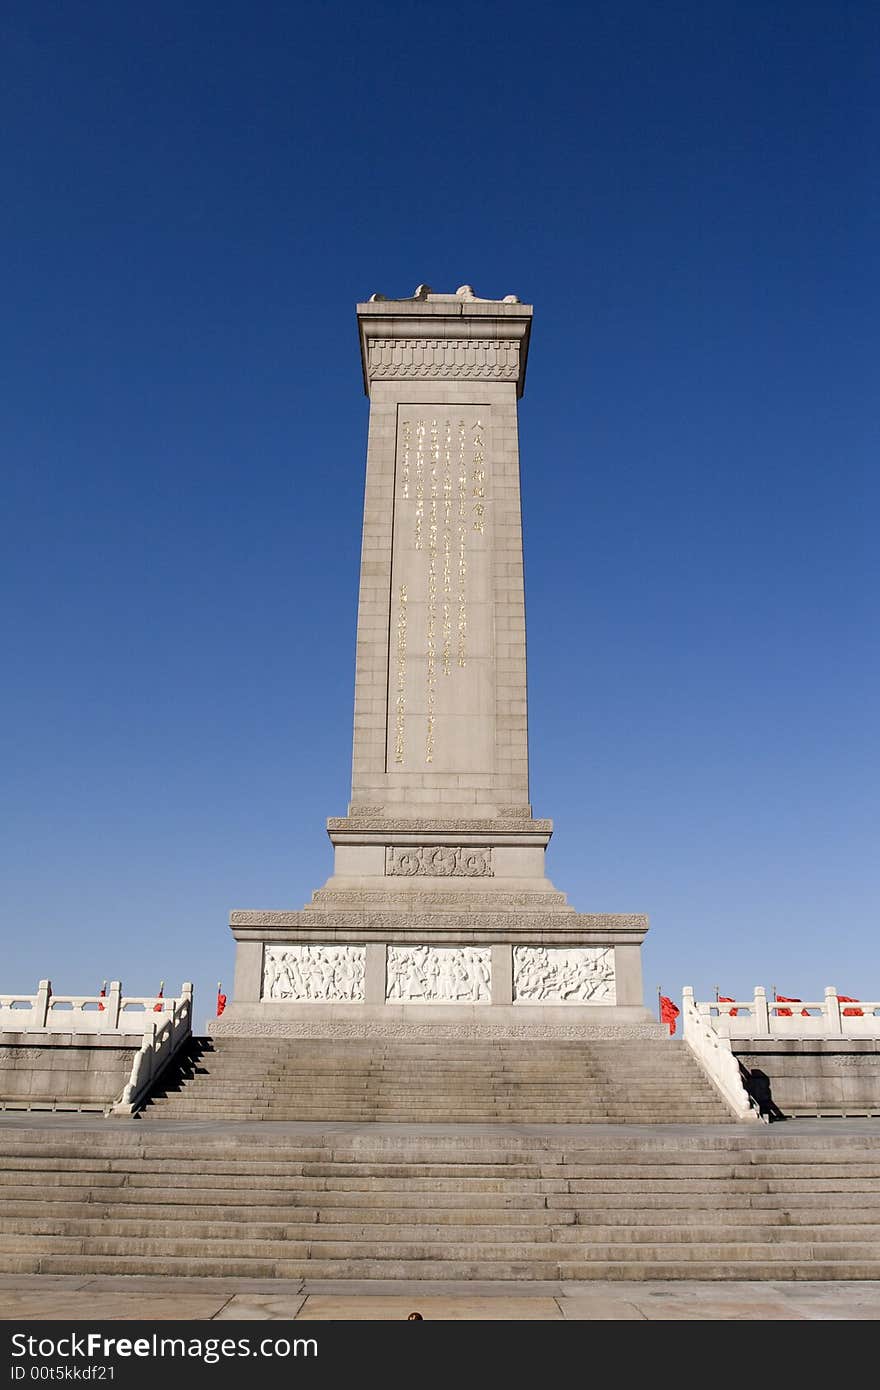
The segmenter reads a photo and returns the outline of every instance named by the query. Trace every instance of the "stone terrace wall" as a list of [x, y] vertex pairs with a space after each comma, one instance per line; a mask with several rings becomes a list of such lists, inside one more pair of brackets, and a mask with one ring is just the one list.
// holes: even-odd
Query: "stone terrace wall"
[[805, 1039], [793, 1040], [772, 1039], [748, 1040], [732, 1039], [733, 1054], [750, 1073], [763, 1073], [764, 1081], [758, 1076], [755, 1098], [760, 1099], [758, 1092], [769, 1082], [771, 1103], [785, 1116], [817, 1114], [880, 1115], [880, 1039], [841, 1040], [829, 1041]]
[[23, 1108], [51, 1104], [64, 1108], [107, 1106], [118, 1100], [129, 1078], [134, 1056], [141, 1046], [142, 1036], [123, 1037], [61, 1033], [36, 1036], [32, 1033], [0, 1032], [0, 1108]]

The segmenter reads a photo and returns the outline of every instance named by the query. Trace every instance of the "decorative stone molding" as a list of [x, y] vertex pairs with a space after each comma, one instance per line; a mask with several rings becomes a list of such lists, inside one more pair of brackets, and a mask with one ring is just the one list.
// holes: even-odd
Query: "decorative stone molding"
[[473, 379], [518, 380], [520, 366], [520, 344], [516, 339], [392, 338], [377, 338], [368, 341], [368, 374], [371, 380], [388, 378], [405, 379]]
[[401, 847], [389, 846], [386, 850], [386, 875], [393, 876], [491, 877], [493, 873], [491, 861], [491, 848], [428, 846]]
[[453, 911], [458, 909], [471, 915], [474, 908], [480, 907], [497, 912], [509, 908], [530, 908], [537, 913], [551, 911], [572, 915], [574, 910], [567, 906], [565, 895], [558, 893], [520, 894], [500, 891], [496, 892], [426, 890], [422, 891], [415, 885], [411, 891], [401, 889], [391, 894], [380, 889], [369, 891], [320, 889], [313, 896], [313, 907], [321, 909], [376, 912], [387, 909], [410, 912], [414, 909], [434, 907]]
[[574, 947], [515, 946], [513, 953], [514, 1000], [519, 1003], [540, 1004], [615, 1004], [616, 998], [614, 948]]
[[211, 1021], [210, 1036], [347, 1039], [433, 1040], [438, 1039], [467, 1041], [510, 1040], [582, 1041], [605, 1040], [658, 1039], [657, 1023], [635, 1024], [594, 1023], [565, 1025], [519, 1024], [494, 1024], [490, 1022], [420, 1023], [403, 1020], [319, 1020], [311, 1021], [239, 1020], [222, 1018]]
[[359, 804], [351, 803], [349, 809], [349, 817], [366, 817], [370, 818], [382, 816], [385, 809], [383, 805], [377, 805]]
[[[545, 934], [577, 935], [581, 941], [587, 934], [600, 938], [596, 945], [608, 946], [618, 940], [641, 939], [647, 929], [647, 918], [636, 915], [582, 915], [569, 908], [560, 909], [555, 895], [522, 895], [523, 905], [535, 910], [522, 912], [515, 910], [517, 895], [469, 893], [453, 902], [464, 910], [445, 910], [448, 899], [446, 895], [401, 892], [395, 899], [395, 910], [375, 910], [375, 897], [362, 909], [321, 910], [314, 907], [299, 911], [236, 911], [230, 914], [230, 927], [244, 929], [267, 928], [296, 931], [340, 933], [375, 933], [384, 930], [399, 931], [401, 927], [429, 931], [459, 930], [481, 932], [502, 941], [528, 932], [534, 945]], [[550, 897], [557, 910], [540, 909], [540, 899]], [[437, 911], [418, 910], [436, 902]]]
[[262, 997], [266, 1000], [300, 1002], [364, 1002], [365, 947], [350, 945], [291, 945], [284, 947], [268, 947], [265, 952]]
[[327, 820], [327, 831], [357, 831], [393, 833], [414, 833], [425, 832], [443, 834], [480, 833], [490, 840], [495, 833], [511, 833], [552, 834], [554, 822], [550, 819], [529, 819], [521, 816], [493, 819], [431, 818], [407, 819], [396, 817], [365, 816], [359, 814], [346, 817], [332, 817]]
[[465, 947], [432, 947], [420, 945], [412, 947], [388, 947], [387, 959], [386, 996], [388, 1001], [424, 1003], [490, 1003], [491, 956], [489, 948]]

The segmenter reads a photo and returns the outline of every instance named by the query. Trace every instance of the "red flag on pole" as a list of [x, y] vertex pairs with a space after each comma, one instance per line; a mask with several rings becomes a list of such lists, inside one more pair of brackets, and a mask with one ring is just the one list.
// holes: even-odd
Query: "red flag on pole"
[[[719, 1003], [723, 1002], [732, 1003], [735, 1001], [730, 997], [718, 995], [717, 1000]], [[734, 1008], [726, 1012], [729, 1017], [738, 1017], [738, 1009]]]
[[659, 998], [660, 1010], [660, 1021], [667, 1024], [671, 1035], [674, 1035], [676, 1028], [676, 1021], [681, 1011], [670, 998], [661, 994]]
[[[777, 993], [774, 1001], [788, 1003], [803, 1002], [798, 998], [783, 996]], [[781, 1017], [792, 1017], [792, 1010], [781, 1008], [776, 1010], [777, 1015]], [[810, 1016], [808, 1009], [801, 1009], [801, 1016], [808, 1017]]]
[[[844, 1017], [864, 1017], [864, 1011], [859, 1008], [844, 1008], [842, 1012]], [[859, 1002], [857, 999], [851, 997], [838, 994], [837, 997], [840, 1003], [855, 1004]]]
[[157, 996], [157, 1002], [153, 1007], [153, 1011], [161, 1012], [163, 1008], [162, 1002], [164, 994], [164, 980], [160, 984], [159, 990]]
[[227, 995], [221, 992], [221, 982], [218, 982], [217, 993], [216, 1017], [220, 1017], [223, 1013], [225, 1009], [227, 1001]]

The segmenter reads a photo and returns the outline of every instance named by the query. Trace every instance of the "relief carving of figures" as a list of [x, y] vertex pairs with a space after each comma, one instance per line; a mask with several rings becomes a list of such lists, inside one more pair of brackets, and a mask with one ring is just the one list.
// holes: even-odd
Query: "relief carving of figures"
[[489, 1003], [490, 998], [490, 952], [488, 948], [466, 947], [390, 947], [388, 948], [386, 997], [389, 1001]]
[[365, 947], [359, 946], [331, 946], [304, 945], [267, 948], [265, 953], [263, 999], [299, 1002], [361, 1002], [364, 998]]
[[491, 861], [491, 848], [431, 846], [407, 847], [389, 846], [386, 851], [386, 876], [451, 876], [476, 877], [493, 876]]
[[515, 946], [514, 951], [514, 998], [517, 1002], [540, 1003], [588, 1003], [615, 1004], [616, 996], [613, 948], [564, 948]]

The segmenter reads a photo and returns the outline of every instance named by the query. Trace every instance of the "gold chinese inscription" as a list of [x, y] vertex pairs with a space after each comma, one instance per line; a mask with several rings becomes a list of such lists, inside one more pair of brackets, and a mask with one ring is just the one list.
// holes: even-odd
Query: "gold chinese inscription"
[[404, 760], [405, 746], [404, 740], [405, 730], [405, 687], [406, 665], [407, 623], [407, 585], [400, 584], [397, 625], [396, 712], [395, 741], [395, 763], [402, 764]]
[[484, 530], [485, 468], [483, 433], [482, 421], [478, 420], [474, 427], [472, 462], [473, 500], [473, 529], [481, 534]]
[[466, 598], [467, 559], [466, 554], [467, 528], [467, 475], [465, 459], [466, 441], [465, 422], [461, 419], [458, 423], [458, 666], [463, 669], [466, 664], [467, 615]]
[[[403, 422], [401, 440], [400, 500], [414, 505], [412, 539], [415, 550], [426, 554], [425, 764], [434, 762], [438, 675], [449, 678], [455, 665], [462, 670], [467, 666], [468, 613], [467, 605], [468, 533], [484, 533], [486, 488], [485, 434], [483, 422], [478, 419], [469, 429], [464, 419], [420, 419]], [[396, 681], [395, 763], [404, 763], [407, 600], [407, 585], [401, 585], [398, 597]]]

